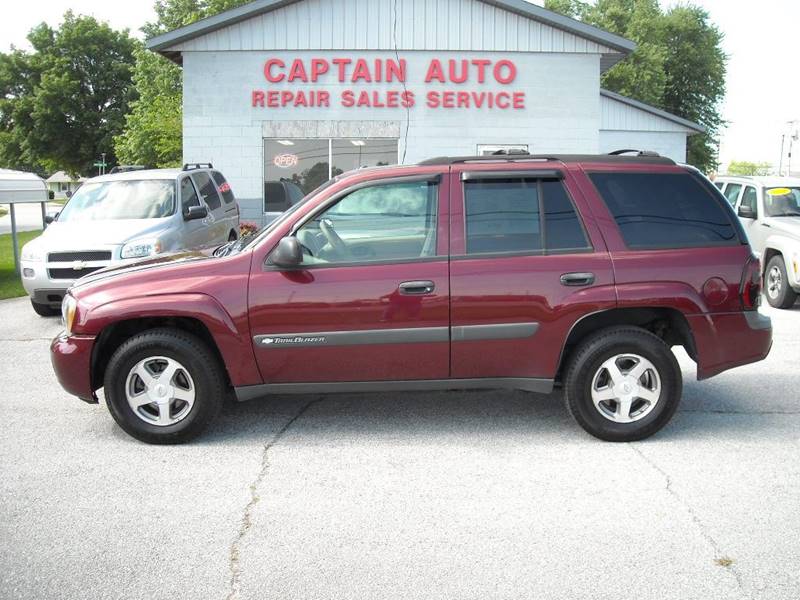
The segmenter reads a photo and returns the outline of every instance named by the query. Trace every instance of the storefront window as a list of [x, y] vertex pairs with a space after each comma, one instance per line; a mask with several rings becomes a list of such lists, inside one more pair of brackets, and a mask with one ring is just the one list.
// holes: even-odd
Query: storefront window
[[264, 139], [265, 153], [264, 212], [282, 212], [330, 178], [344, 172], [362, 167], [396, 164], [398, 155], [398, 143], [396, 139]]

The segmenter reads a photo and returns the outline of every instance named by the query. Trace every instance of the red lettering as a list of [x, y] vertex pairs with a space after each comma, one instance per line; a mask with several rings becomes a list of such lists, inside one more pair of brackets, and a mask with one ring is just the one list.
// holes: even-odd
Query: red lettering
[[414, 92], [410, 91], [404, 91], [401, 96], [402, 102], [402, 108], [412, 108], [415, 104], [415, 99]]
[[370, 107], [370, 100], [368, 92], [362, 91], [359, 95], [359, 97], [356, 103], [356, 107]]
[[478, 83], [485, 83], [485, 75], [486, 67], [490, 65], [492, 61], [485, 59], [474, 59], [470, 62], [478, 68]]
[[430, 83], [434, 79], [438, 79], [442, 83], [446, 82], [443, 70], [441, 63], [438, 59], [433, 59], [430, 64], [425, 78], [425, 83]]
[[269, 90], [267, 93], [267, 106], [270, 108], [278, 108], [279, 104], [279, 90]]
[[399, 93], [396, 91], [387, 91], [387, 106], [390, 108], [397, 108], [399, 105]]
[[513, 95], [513, 105], [514, 109], [525, 109], [525, 92], [515, 92]]
[[354, 106], [355, 102], [354, 92], [350, 90], [346, 90], [342, 92], [342, 106], [350, 108]]
[[361, 80], [368, 82], [372, 82], [372, 78], [366, 60], [362, 59], [357, 59], [354, 70], [351, 79], [352, 82], [355, 83]]
[[[515, 80], [517, 72], [515, 64], [509, 60], [499, 60], [494, 66], [493, 74], [495, 79], [498, 83], [506, 85], [511, 83]], [[504, 77], [502, 73], [505, 68], [508, 72]]]
[[281, 94], [281, 105], [285, 107], [286, 105], [290, 104], [293, 98], [293, 93], [290, 91], [282, 91]]
[[280, 59], [271, 59], [266, 62], [264, 69], [264, 74], [266, 79], [271, 83], [276, 83], [281, 82], [285, 77], [285, 73], [281, 72], [277, 75], [272, 75], [272, 67], [275, 66], [279, 67], [281, 69], [285, 69], [285, 63]]
[[328, 72], [329, 68], [329, 64], [327, 60], [319, 58], [314, 58], [311, 62], [311, 78], [313, 82], [317, 82], [320, 76]]
[[456, 67], [457, 61], [451, 59], [449, 62], [449, 77], [451, 82], [456, 83], [463, 83], [468, 80], [469, 68], [469, 64], [467, 60], [461, 60], [461, 73], [459, 74], [456, 73]]
[[[294, 107], [308, 107], [308, 102], [305, 93], [302, 91], [298, 91], [295, 98], [294, 103]], [[312, 103], [313, 101], [313, 95], [312, 97]]]
[[288, 79], [289, 82], [293, 82], [295, 79], [299, 79], [304, 82], [308, 81], [307, 75], [302, 59], [295, 59], [293, 62], [289, 72]]
[[510, 95], [506, 92], [499, 92], [496, 97], [496, 105], [501, 109], [508, 109], [510, 106]]
[[396, 80], [400, 82], [406, 82], [406, 70], [407, 64], [405, 59], [400, 59], [399, 64], [395, 61], [390, 59], [386, 61], [386, 81], [391, 82]]
[[265, 95], [263, 91], [252, 91], [252, 107], [264, 107]]
[[344, 84], [345, 80], [345, 74], [346, 66], [352, 62], [351, 59], [343, 58], [333, 58], [332, 63], [338, 67], [338, 81]]
[[330, 107], [330, 93], [326, 91], [318, 91], [318, 106], [323, 107]]
[[486, 92], [472, 92], [472, 97], [476, 108], [481, 108], [485, 102]]
[[382, 69], [383, 61], [380, 59], [375, 59], [374, 64], [374, 79], [377, 83], [382, 81]]
[[454, 98], [455, 94], [451, 91], [447, 91], [442, 94], [442, 104], [443, 108], [454, 108]]
[[470, 93], [461, 91], [457, 93], [457, 104], [458, 108], [470, 108]]
[[430, 108], [438, 108], [440, 103], [439, 96], [439, 92], [432, 91], [427, 93], [427, 106]]

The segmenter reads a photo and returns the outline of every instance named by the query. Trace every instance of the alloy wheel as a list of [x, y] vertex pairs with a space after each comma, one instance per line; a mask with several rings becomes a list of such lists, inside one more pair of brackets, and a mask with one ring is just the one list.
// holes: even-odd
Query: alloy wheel
[[661, 397], [661, 378], [654, 364], [644, 357], [636, 354], [617, 354], [603, 362], [597, 370], [592, 380], [591, 393], [593, 403], [598, 412], [605, 418], [618, 423], [631, 423], [642, 419], [652, 412]]
[[127, 376], [125, 390], [127, 401], [134, 414], [142, 420], [152, 425], [167, 426], [180, 422], [190, 413], [195, 401], [195, 385], [187, 369], [179, 362], [174, 359], [162, 356], [153, 356], [140, 361], [132, 368]]

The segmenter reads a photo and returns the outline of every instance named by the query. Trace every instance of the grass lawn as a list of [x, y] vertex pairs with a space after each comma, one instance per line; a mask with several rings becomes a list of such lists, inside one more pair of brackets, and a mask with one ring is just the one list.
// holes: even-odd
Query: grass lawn
[[[12, 237], [10, 233], [8, 234], [0, 235], [0, 299], [3, 299], [24, 296], [25, 292], [21, 283], [20, 276], [14, 273], [14, 258], [12, 244]], [[30, 240], [40, 235], [41, 231], [18, 232], [18, 237], [20, 252], [23, 245]]]

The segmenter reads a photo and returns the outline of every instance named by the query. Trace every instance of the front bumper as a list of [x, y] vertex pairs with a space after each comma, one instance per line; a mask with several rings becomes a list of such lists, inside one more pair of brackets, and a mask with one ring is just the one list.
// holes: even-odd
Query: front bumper
[[51, 361], [57, 378], [64, 390], [88, 403], [97, 403], [98, 399], [92, 388], [91, 377], [91, 370], [92, 352], [96, 337], [77, 335], [68, 336], [65, 331], [51, 341]]

